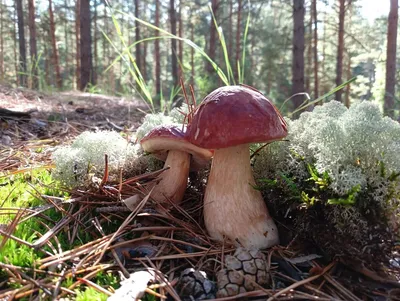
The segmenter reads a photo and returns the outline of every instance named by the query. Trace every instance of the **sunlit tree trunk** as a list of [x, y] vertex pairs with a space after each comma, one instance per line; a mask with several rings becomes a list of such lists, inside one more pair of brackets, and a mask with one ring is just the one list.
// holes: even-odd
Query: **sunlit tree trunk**
[[394, 111], [395, 107], [394, 103], [395, 97], [396, 71], [396, 57], [397, 37], [398, 15], [398, 0], [390, 0], [390, 10], [388, 18], [387, 42], [386, 67], [385, 99], [384, 104], [385, 113], [389, 116], [394, 117]]
[[[195, 70], [194, 55], [194, 51], [193, 47], [190, 47], [191, 63], [191, 83], [193, 87], [195, 84]], [[195, 42], [194, 41], [194, 25], [195, 24], [191, 23], [191, 41]]]
[[[155, 74], [156, 94], [160, 96], [161, 90], [161, 78], [160, 80], [161, 75], [160, 56], [160, 43], [159, 39], [155, 39]], [[156, 4], [155, 15], [155, 26], [158, 27], [160, 26], [159, 15], [160, 17], [160, 0], [155, 0]], [[159, 35], [160, 35], [158, 30], [155, 30], [155, 37], [159, 37]]]
[[32, 88], [36, 89], [38, 88], [38, 84], [37, 75], [38, 75], [36, 65], [37, 55], [36, 34], [35, 17], [35, 13], [34, 0], [28, 0], [29, 23], [30, 39], [30, 48], [31, 66], [32, 84]]
[[234, 70], [236, 70], [237, 80], [239, 80], [238, 68], [237, 67], [240, 62], [240, 58], [241, 46], [240, 44], [241, 40], [241, 22], [242, 4], [242, 0], [238, 0], [238, 5], [237, 20], [236, 39], [236, 59], [234, 67]]
[[81, 58], [80, 51], [80, 0], [76, 0], [75, 15], [75, 29], [76, 49], [76, 57], [75, 55], [76, 63], [75, 75], [76, 79], [76, 88], [79, 89], [80, 85], [80, 56]]
[[[177, 47], [177, 43], [176, 39], [171, 39], [171, 51], [172, 49], [171, 56], [171, 67], [172, 71], [173, 85], [176, 86], [178, 85], [178, 73], [177, 54], [178, 56]], [[176, 17], [175, 0], [170, 0], [170, 16], [171, 34], [176, 35], [176, 25], [177, 21]]]
[[318, 33], [317, 29], [318, 24], [317, 13], [317, 0], [313, 0], [312, 3], [312, 11], [314, 24], [313, 37], [314, 45], [313, 49], [314, 59], [314, 99], [317, 99], [319, 96], [319, 86], [318, 69], [319, 71], [318, 64]]
[[90, 1], [90, 0], [80, 0], [80, 55], [81, 53], [80, 62], [80, 83], [79, 88], [82, 92], [86, 88], [88, 84], [94, 85], [95, 83], [93, 79], [92, 51], [91, 44], [92, 46], [91, 29]]
[[97, 39], [97, 21], [98, 17], [97, 12], [97, 0], [94, 0], [94, 5], [93, 24], [93, 78], [94, 82], [97, 82], [98, 58], [98, 54]]
[[62, 87], [61, 71], [60, 70], [59, 60], [57, 44], [55, 32], [55, 24], [53, 11], [52, 4], [52, 0], [49, 0], [49, 9], [50, 29], [50, 34], [52, 42], [52, 43], [53, 65], [55, 69], [56, 77], [56, 82], [57, 88], [61, 89]]
[[[304, 0], [293, 0], [293, 43], [292, 72], [292, 93], [293, 95], [304, 91], [304, 47], [305, 43], [304, 38], [304, 21], [305, 13]], [[301, 104], [305, 96], [299, 95], [293, 97], [294, 108], [298, 108]]]
[[[338, 43], [337, 53], [336, 72], [336, 86], [338, 86], [342, 84], [343, 61], [344, 45], [344, 32], [345, 10], [345, 0], [339, 0], [339, 22]], [[341, 102], [342, 100], [342, 91], [341, 89], [336, 92], [335, 97], [337, 101]]]
[[[183, 36], [183, 25], [182, 16], [183, 4], [183, 0], [180, 0], [179, 3], [179, 16], [178, 23], [179, 27], [178, 36], [182, 38]], [[183, 72], [182, 68], [183, 64], [183, 41], [180, 40], [178, 43], [179, 43], [179, 78], [183, 78]]]
[[[135, 59], [139, 70], [142, 71], [141, 60], [141, 43], [137, 43], [135, 47]], [[136, 19], [135, 21], [135, 40], [138, 41], [140, 40], [140, 24]], [[140, 9], [139, 4], [139, 0], [135, 0], [135, 17], [138, 18], [140, 17], [139, 12]]]
[[26, 54], [25, 37], [24, 26], [23, 7], [22, 0], [16, 0], [17, 11], [18, 23], [18, 30], [19, 52], [19, 67], [20, 65], [19, 72], [19, 81], [20, 85], [25, 86], [26, 86], [26, 70], [27, 72], [26, 63]]
[[4, 81], [4, 46], [3, 27], [3, 0], [0, 0], [0, 83]]
[[306, 50], [307, 48], [306, 55], [306, 59], [305, 70], [306, 68], [305, 77], [305, 92], [310, 93], [310, 89], [312, 70], [312, 53], [313, 37], [312, 39], [313, 33], [312, 28], [313, 20], [313, 16], [310, 12], [308, 26], [307, 39], [307, 43]]
[[[216, 49], [216, 45], [217, 33], [215, 25], [213, 20], [211, 18], [210, 25], [209, 46], [208, 56], [209, 56], [211, 60], [215, 61]], [[214, 16], [216, 16], [218, 11], [218, 0], [211, 0], [211, 7], [214, 14]], [[211, 76], [214, 74], [214, 70], [213, 66], [209, 63], [207, 61], [206, 69], [208, 74]]]

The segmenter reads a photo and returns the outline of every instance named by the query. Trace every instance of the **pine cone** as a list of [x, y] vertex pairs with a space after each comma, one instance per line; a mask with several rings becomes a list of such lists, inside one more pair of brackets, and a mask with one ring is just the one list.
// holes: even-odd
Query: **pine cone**
[[198, 300], [211, 299], [215, 298], [215, 283], [207, 279], [205, 272], [197, 271], [192, 268], [188, 268], [183, 271], [179, 280], [177, 284], [176, 289], [179, 295], [183, 301], [191, 301]]
[[235, 252], [233, 256], [226, 256], [225, 263], [226, 267], [217, 273], [217, 287], [218, 285], [217, 297], [224, 297], [235, 296], [241, 293], [252, 291], [257, 289], [256, 283], [261, 286], [263, 286], [269, 283], [269, 275], [267, 269], [265, 255], [258, 250], [247, 250], [243, 248], [238, 248]]

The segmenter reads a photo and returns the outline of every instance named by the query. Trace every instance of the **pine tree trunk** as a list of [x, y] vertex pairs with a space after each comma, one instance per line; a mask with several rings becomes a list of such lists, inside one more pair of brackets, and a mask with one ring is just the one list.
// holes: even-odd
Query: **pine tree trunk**
[[[348, 51], [347, 53], [347, 57], [346, 72], [346, 78], [348, 81], [351, 77], [351, 55]], [[351, 84], [348, 84], [345, 88], [345, 106], [349, 108], [350, 106], [350, 92]]]
[[[160, 43], [159, 39], [155, 39], [155, 74], [156, 94], [160, 96], [161, 90], [161, 76], [160, 55]], [[155, 0], [156, 4], [155, 17], [155, 26], [158, 27], [160, 26], [160, 20], [159, 22], [160, 12], [160, 0]], [[155, 30], [154, 36], [159, 37], [160, 34], [158, 30]]]
[[395, 101], [394, 103], [395, 97], [396, 71], [396, 57], [397, 37], [398, 15], [398, 0], [390, 0], [390, 10], [388, 18], [387, 42], [386, 69], [385, 97], [384, 106], [385, 112], [389, 117], [394, 117]]
[[[173, 84], [175, 86], [177, 86], [179, 82], [178, 79], [178, 73], [177, 54], [178, 56], [177, 47], [177, 43], [176, 39], [171, 39], [171, 48], [172, 52], [171, 63], [172, 72]], [[176, 35], [176, 22], [177, 24], [176, 15], [175, 4], [175, 0], [170, 0], [170, 18], [171, 30], [171, 34]]]
[[314, 59], [314, 99], [317, 99], [319, 96], [319, 89], [318, 68], [318, 33], [317, 28], [318, 24], [317, 13], [317, 0], [313, 0], [312, 5], [312, 10], [314, 25], [313, 35], [314, 45], [313, 49]]
[[61, 89], [62, 87], [61, 71], [60, 70], [59, 60], [55, 30], [55, 24], [53, 11], [52, 4], [52, 0], [49, 0], [49, 9], [50, 29], [50, 34], [52, 42], [53, 65], [55, 69], [56, 75], [56, 84], [58, 89]]
[[[304, 47], [305, 43], [304, 38], [304, 19], [305, 13], [304, 0], [293, 0], [293, 47], [292, 70], [292, 93], [293, 95], [304, 91]], [[299, 95], [293, 97], [294, 108], [298, 108], [303, 102], [304, 96]]]
[[307, 56], [306, 54], [307, 59], [305, 67], [306, 68], [305, 77], [305, 92], [310, 93], [310, 86], [312, 70], [312, 43], [313, 45], [312, 36], [313, 15], [314, 14], [310, 13], [308, 25], [307, 42], [307, 52], [306, 50]]
[[0, 0], [0, 82], [1, 84], [4, 80], [4, 46], [3, 27], [3, 0]]
[[80, 0], [76, 0], [75, 15], [75, 29], [76, 49], [76, 57], [75, 55], [76, 63], [75, 75], [76, 79], [76, 89], [79, 89], [80, 85], [80, 76], [81, 78], [80, 69], [80, 56], [81, 58], [80, 49]]
[[80, 83], [79, 88], [82, 92], [86, 88], [88, 84], [94, 85], [95, 83], [93, 79], [92, 50], [91, 47], [92, 43], [91, 32], [91, 23], [90, 4], [90, 0], [80, 0], [80, 55], [81, 53], [80, 62]]
[[[71, 71], [70, 68], [70, 60], [69, 49], [73, 49], [73, 47], [71, 48], [69, 44], [69, 43], [73, 41], [69, 35], [69, 31], [70, 29], [67, 15], [68, 15], [70, 10], [69, 6], [69, 2], [68, 0], [64, 0], [64, 7], [65, 5], [64, 12], [64, 25], [63, 23], [64, 30], [64, 34], [65, 54], [65, 63], [64, 61], [65, 67], [65, 69], [69, 75]], [[75, 78], [75, 76], [73, 72], [72, 74], [72, 82], [71, 80], [72, 85], [73, 85]]]
[[[209, 48], [208, 55], [212, 61], [215, 61], [216, 47], [217, 33], [215, 25], [213, 20], [211, 18], [210, 25], [210, 31]], [[211, 0], [211, 7], [215, 17], [217, 16], [218, 9], [219, 3], [218, 5], [218, 0]], [[214, 70], [213, 66], [209, 63], [207, 62], [206, 68], [207, 72], [210, 76], [214, 76]]]
[[[194, 51], [193, 47], [190, 47], [191, 53], [190, 51], [191, 59], [191, 83], [194, 88], [195, 82], [195, 70], [194, 55]], [[195, 24], [191, 23], [191, 41], [195, 42], [194, 41], [194, 25]]]
[[[141, 44], [139, 43], [137, 43], [135, 47], [135, 58], [137, 66], [140, 71], [142, 71], [141, 60]], [[135, 21], [135, 40], [138, 41], [140, 40], [140, 24], [136, 19]], [[135, 0], [135, 17], [138, 18], [140, 17], [139, 12], [139, 0]]]
[[[339, 22], [338, 43], [337, 55], [336, 76], [336, 86], [338, 86], [342, 84], [343, 61], [344, 45], [344, 31], [345, 9], [345, 0], [339, 0]], [[336, 92], [335, 97], [337, 101], [341, 102], [342, 100], [342, 90], [340, 90]]]
[[35, 13], [34, 0], [28, 0], [29, 21], [30, 43], [31, 68], [32, 68], [31, 72], [32, 78], [32, 88], [37, 90], [38, 86], [38, 77], [37, 79], [38, 74], [36, 66], [37, 55], [36, 34], [35, 17]]
[[228, 27], [229, 34], [228, 53], [230, 61], [232, 64], [233, 54], [233, 0], [230, 0], [229, 3], [229, 29]]
[[[14, 65], [16, 80], [16, 84], [18, 85], [20, 84], [19, 67], [19, 58], [17, 52], [17, 40], [16, 36], [17, 36], [16, 32], [16, 28], [15, 25], [12, 26], [13, 47], [14, 61]], [[18, 23], [17, 16], [17, 10], [16, 1], [14, 4], [14, 10], [13, 19], [15, 22], [13, 23], [16, 24]]]
[[26, 63], [26, 54], [25, 37], [24, 26], [23, 7], [22, 0], [16, 0], [17, 11], [18, 23], [18, 30], [19, 52], [19, 67], [20, 65], [19, 72], [19, 84], [23, 86], [26, 86], [27, 82], [26, 81], [26, 70], [27, 72]]
[[[179, 78], [183, 78], [183, 72], [182, 68], [183, 64], [183, 41], [180, 40], [178, 43], [179, 43]], [[183, 36], [183, 27], [182, 16], [183, 4], [183, 0], [180, 0], [179, 3], [179, 20], [178, 18], [179, 29], [178, 36], [182, 38]]]
[[[239, 78], [238, 69], [237, 67], [239, 63], [240, 65], [240, 58], [241, 44], [240, 46], [241, 38], [241, 19], [242, 5], [242, 1], [240, 0], [238, 0], [238, 9], [237, 20], [236, 39], [236, 58], [234, 68], [235, 71], [236, 69], [236, 77], [239, 82]], [[242, 65], [241, 68], [243, 67]]]
[[94, 0], [94, 6], [93, 25], [93, 78], [94, 82], [97, 82], [97, 78], [98, 60], [98, 56], [97, 37], [97, 0]]

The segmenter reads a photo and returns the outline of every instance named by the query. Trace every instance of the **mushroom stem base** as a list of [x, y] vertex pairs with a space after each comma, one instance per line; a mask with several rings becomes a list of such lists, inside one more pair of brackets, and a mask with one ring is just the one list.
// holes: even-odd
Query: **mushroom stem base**
[[227, 238], [233, 242], [237, 241], [246, 248], [267, 248], [279, 243], [278, 231], [276, 226], [269, 214], [268, 210], [260, 192], [254, 188], [255, 182], [250, 164], [250, 158], [249, 145], [246, 144], [228, 148], [220, 149], [215, 151], [204, 199], [204, 214], [205, 224], [210, 235], [215, 239], [223, 241], [224, 237]]
[[186, 152], [174, 150], [170, 150], [164, 165], [164, 167], [169, 167], [169, 169], [163, 172], [158, 178], [159, 181], [151, 194], [151, 198], [157, 202], [164, 203], [168, 203], [168, 200], [172, 201], [173, 203], [178, 204], [182, 201], [187, 185], [189, 172], [190, 162], [190, 154]]

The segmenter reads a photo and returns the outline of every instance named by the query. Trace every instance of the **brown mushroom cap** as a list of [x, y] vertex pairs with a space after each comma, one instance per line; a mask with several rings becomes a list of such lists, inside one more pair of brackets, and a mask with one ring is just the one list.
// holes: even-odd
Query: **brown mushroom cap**
[[188, 128], [187, 139], [195, 145], [209, 149], [217, 149], [229, 147], [242, 144], [268, 142], [281, 139], [287, 135], [287, 128], [286, 123], [283, 118], [273, 104], [262, 94], [258, 91], [244, 86], [224, 86], [213, 91], [205, 98], [196, 110], [192, 121]]
[[143, 137], [140, 141], [143, 150], [150, 153], [160, 160], [165, 161], [170, 150], [177, 150], [186, 152], [192, 155], [191, 162], [191, 170], [196, 170], [206, 165], [210, 160], [212, 156], [212, 151], [194, 145], [185, 139], [186, 127], [184, 127], [182, 131], [182, 125], [163, 125], [155, 128]]

